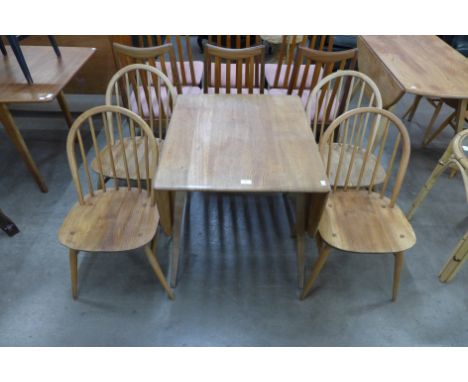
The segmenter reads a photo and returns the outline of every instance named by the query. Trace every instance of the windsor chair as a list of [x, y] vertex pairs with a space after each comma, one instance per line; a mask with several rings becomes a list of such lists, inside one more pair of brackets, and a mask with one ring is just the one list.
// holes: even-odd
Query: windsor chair
[[[365, 107], [346, 112], [337, 118], [325, 132], [320, 142], [320, 151], [329, 177], [331, 177], [332, 161], [337, 160], [331, 154], [335, 135], [344, 136], [337, 141], [342, 143], [335, 174], [333, 181], [332, 192], [329, 197], [316, 236], [319, 256], [312, 268], [312, 273], [307, 281], [301, 297], [303, 299], [307, 296], [333, 248], [348, 252], [381, 254], [393, 252], [395, 259], [392, 300], [396, 301], [405, 252], [415, 244], [416, 236], [410, 224], [396, 203], [408, 165], [410, 153], [410, 140], [405, 126], [394, 114], [382, 109]], [[366, 151], [360, 168], [358, 182], [352, 189], [347, 181], [339, 188], [336, 179], [340, 177], [340, 172], [349, 173], [354, 162], [345, 163], [346, 139], [350, 139], [355, 128], [354, 134], [364, 134], [367, 138]], [[372, 150], [375, 150], [377, 159], [371, 172], [371, 181], [367, 188], [363, 188], [361, 182], [366, 169], [369, 164], [368, 159]], [[386, 163], [386, 172], [384, 182], [379, 186], [375, 182], [378, 169], [377, 163]], [[384, 130], [376, 143], [371, 140], [377, 128]], [[390, 183], [394, 183], [389, 197], [385, 196]], [[399, 164], [395, 165], [399, 158]]]
[[[67, 152], [71, 173], [79, 201], [71, 208], [60, 229], [58, 237], [60, 243], [69, 248], [69, 256], [73, 299], [77, 299], [78, 265], [78, 255], [79, 251], [94, 252], [117, 252], [134, 250], [142, 247], [154, 272], [171, 300], [174, 296], [168, 285], [154, 252], [159, 215], [154, 192], [151, 187], [150, 179], [158, 164], [158, 149], [151, 129], [140, 117], [131, 111], [118, 106], [105, 105], [92, 108], [78, 117], [71, 127], [67, 140]], [[120, 153], [123, 159], [125, 175], [124, 186], [119, 185], [123, 181], [117, 177], [116, 162], [116, 151], [102, 149], [98, 137], [98, 126], [103, 126], [106, 147], [112, 146], [110, 126], [116, 126], [119, 135]], [[94, 152], [100, 171], [98, 175], [101, 183], [101, 189], [94, 189], [88, 160], [87, 149]], [[112, 171], [113, 186], [105, 186], [103, 166], [104, 155], [108, 156]], [[143, 167], [144, 178], [137, 177], [137, 187], [132, 187], [129, 171], [131, 165], [138, 169]], [[130, 136], [128, 145], [134, 149], [127, 151], [123, 139], [126, 134]], [[139, 145], [144, 146], [143, 155], [140, 159], [137, 154]], [[136, 139], [136, 129], [140, 132], [140, 141]], [[80, 155], [82, 164], [80, 169], [77, 159]], [[142, 180], [146, 180], [146, 188], [142, 188]]]
[[[312, 121], [312, 130], [319, 143], [329, 124], [339, 116], [353, 108], [368, 107], [382, 108], [382, 98], [378, 87], [369, 77], [362, 73], [350, 70], [341, 70], [327, 76], [318, 82], [308, 98], [305, 111]], [[376, 157], [371, 152], [366, 160], [369, 164], [360, 180], [360, 170], [366, 154], [364, 134], [351, 137], [345, 147], [342, 165], [346, 166], [353, 161], [349, 174], [343, 173], [336, 179], [337, 166], [342, 149], [342, 142], [334, 142], [332, 146], [332, 163], [330, 171], [332, 184], [336, 181], [339, 187], [343, 187], [346, 182], [350, 188], [360, 183], [362, 187], [367, 187], [371, 180], [371, 170], [376, 162]], [[378, 164], [375, 183], [381, 184], [385, 177], [385, 170]], [[346, 142], [348, 138], [340, 135]], [[375, 123], [380, 123], [378, 118]], [[375, 136], [370, 138], [374, 140]]]

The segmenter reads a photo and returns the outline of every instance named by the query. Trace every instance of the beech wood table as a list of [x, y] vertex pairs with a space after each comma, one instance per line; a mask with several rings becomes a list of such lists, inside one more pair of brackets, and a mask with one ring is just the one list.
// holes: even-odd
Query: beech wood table
[[17, 103], [33, 103], [50, 102], [56, 97], [70, 127], [72, 123], [72, 119], [63, 94], [62, 90], [80, 68], [84, 65], [94, 52], [94, 48], [60, 47], [62, 57], [58, 58], [51, 46], [23, 46], [22, 50], [35, 83], [28, 84], [11, 49], [7, 46], [7, 55], [0, 58], [0, 122], [4, 127], [7, 134], [19, 152], [42, 192], [48, 192], [47, 186], [40, 173], [19, 130], [14, 121], [8, 108], [8, 104]]
[[179, 256], [179, 248], [182, 214], [187, 191], [250, 193], [289, 193], [296, 196], [296, 218], [297, 266], [299, 287], [302, 288], [304, 279], [304, 244], [305, 232], [315, 235], [330, 187], [320, 155], [299, 96], [243, 95], [180, 95], [177, 101], [164, 143], [153, 185], [158, 193], [171, 191], [172, 209], [160, 211], [162, 225], [172, 225], [173, 244], [171, 262], [171, 283], [174, 287], [177, 283]]
[[436, 36], [359, 36], [358, 41], [358, 50], [359, 70], [367, 74], [375, 81], [382, 93], [384, 108], [390, 108], [402, 97], [405, 92], [430, 98], [454, 99], [457, 103], [456, 120], [456, 132], [463, 130], [468, 101], [468, 59]]

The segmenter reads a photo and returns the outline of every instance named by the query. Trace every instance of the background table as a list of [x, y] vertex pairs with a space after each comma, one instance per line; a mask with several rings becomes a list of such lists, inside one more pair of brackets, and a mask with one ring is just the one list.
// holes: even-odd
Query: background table
[[0, 121], [3, 125], [8, 136], [16, 147], [42, 192], [47, 192], [47, 187], [27, 147], [19, 130], [16, 125], [8, 108], [8, 103], [34, 103], [49, 102], [57, 98], [69, 126], [71, 125], [72, 121], [62, 90], [75, 74], [94, 53], [94, 48], [60, 47], [62, 57], [58, 59], [51, 47], [23, 46], [22, 50], [35, 83], [28, 84], [10, 48], [6, 47], [9, 53], [0, 60]]
[[[330, 188], [316, 143], [299, 97], [258, 95], [181, 95], [178, 99], [163, 147], [159, 165], [154, 180], [154, 189], [161, 191], [178, 191], [175, 196], [175, 205], [172, 209], [173, 221], [173, 250], [171, 264], [171, 283], [176, 285], [179, 253], [180, 219], [184, 197], [187, 191], [258, 193], [276, 192], [292, 193], [297, 196], [296, 236], [299, 286], [303, 286], [304, 268], [304, 237], [307, 226], [310, 234], [315, 234]], [[161, 212], [161, 224], [170, 224], [171, 216]], [[313, 212], [309, 216], [309, 205]]]
[[456, 119], [457, 133], [463, 129], [468, 99], [468, 60], [461, 54], [436, 36], [360, 36], [358, 40], [359, 70], [369, 75], [377, 84], [382, 93], [384, 107], [389, 108], [395, 104], [405, 92], [427, 97], [445, 98], [458, 100], [457, 115]]

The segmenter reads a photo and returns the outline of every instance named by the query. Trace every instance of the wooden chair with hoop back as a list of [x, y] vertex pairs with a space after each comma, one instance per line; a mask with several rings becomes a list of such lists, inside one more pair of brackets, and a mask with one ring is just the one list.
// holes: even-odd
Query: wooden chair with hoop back
[[[410, 153], [410, 140], [405, 126], [395, 115], [383, 109], [365, 107], [348, 111], [337, 118], [325, 132], [320, 142], [320, 151], [333, 187], [321, 219], [316, 237], [319, 256], [315, 263], [301, 295], [302, 300], [307, 296], [325, 263], [332, 247], [345, 252], [382, 254], [393, 253], [395, 258], [392, 301], [396, 301], [405, 251], [411, 248], [416, 243], [416, 236], [410, 224], [396, 203], [408, 165]], [[344, 162], [347, 142], [356, 147], [355, 143], [363, 134], [366, 148], [364, 159], [360, 165], [358, 183], [351, 188], [348, 181], [351, 168], [355, 165], [354, 161]], [[370, 184], [363, 188], [361, 183], [367, 166], [373, 165]], [[385, 179], [381, 185], [375, 184], [379, 162], [386, 170]], [[341, 145], [340, 157], [336, 158], [331, 154], [336, 141]], [[373, 142], [372, 138], [379, 127], [383, 131], [377, 142]], [[377, 159], [374, 164], [368, 162], [371, 152], [375, 153]], [[342, 171], [345, 175], [345, 182], [342, 187], [338, 186]], [[331, 172], [332, 162], [338, 160], [334, 177]], [[387, 191], [391, 189], [389, 197], [385, 196]]]
[[[156, 137], [156, 143], [160, 152], [165, 134], [169, 125], [176, 102], [177, 94], [168, 77], [155, 67], [142, 64], [132, 64], [121, 69], [110, 79], [106, 92], [106, 104], [121, 106], [133, 111], [145, 120], [150, 127]], [[111, 145], [103, 148], [104, 153], [101, 168], [96, 157], [92, 160], [91, 165], [92, 170], [103, 175], [105, 183], [113, 177], [113, 170], [107, 151], [112, 149], [117, 179], [126, 179], [126, 173], [123, 153], [121, 151], [120, 137], [115, 137], [116, 132], [115, 126], [111, 126], [110, 133], [110, 139]], [[170, 236], [172, 232], [170, 194], [160, 191], [155, 193], [161, 217], [160, 223], [165, 233]], [[143, 167], [139, 168], [140, 174], [137, 173], [137, 167], [130, 164], [128, 168], [128, 177], [132, 181], [144, 180]], [[131, 136], [124, 136], [123, 140], [127, 158], [133, 149]], [[137, 155], [140, 159], [144, 157], [145, 146], [141, 144], [142, 137], [136, 136]], [[101, 187], [100, 180], [98, 180], [97, 188]], [[154, 173], [149, 173], [151, 179]]]
[[[151, 175], [155, 172], [158, 162], [158, 148], [151, 129], [142, 118], [129, 110], [118, 106], [105, 105], [92, 108], [78, 117], [71, 127], [67, 140], [67, 152], [71, 173], [78, 197], [78, 201], [69, 212], [60, 229], [58, 237], [61, 244], [69, 248], [69, 256], [73, 299], [77, 297], [78, 269], [78, 255], [79, 251], [92, 252], [114, 252], [129, 251], [143, 248], [146, 256], [156, 276], [171, 300], [174, 295], [165, 278], [154, 252], [159, 216], [154, 191], [151, 186]], [[101, 189], [94, 189], [87, 152], [94, 151], [100, 171], [99, 175]], [[117, 129], [121, 151], [103, 150], [98, 128], [104, 132], [105, 148], [111, 146], [111, 124]], [[113, 186], [107, 186], [104, 180], [104, 161], [109, 161], [112, 171]], [[124, 167], [119, 170], [124, 172], [123, 176], [125, 185], [121, 186], [122, 180], [118, 176], [116, 165], [118, 155], [122, 155]], [[137, 176], [136, 187], [133, 187], [129, 175], [131, 167], [135, 167]], [[130, 136], [127, 141], [132, 150], [126, 150], [123, 136]], [[146, 187], [142, 186], [142, 180], [146, 180]], [[142, 157], [138, 157], [138, 152], [143, 152]], [[138, 146], [143, 146], [143, 150], [138, 150]], [[81, 168], [78, 160], [81, 156]], [[140, 180], [140, 173], [145, 176]]]
[[[340, 70], [329, 75], [319, 81], [310, 94], [306, 106], [306, 112], [312, 121], [312, 130], [319, 143], [329, 124], [340, 115], [354, 108], [367, 107], [373, 107], [382, 108], [382, 98], [378, 87], [369, 77], [362, 73], [350, 70]], [[353, 160], [354, 164], [347, 180], [348, 187], [353, 187], [358, 184], [359, 172], [365, 156], [364, 134], [359, 139], [351, 140], [353, 144], [347, 143], [344, 152], [343, 165], [345, 166]], [[333, 186], [338, 162], [342, 149], [340, 142], [335, 142], [332, 147], [332, 155], [335, 160], [331, 160], [330, 179]], [[366, 187], [370, 184], [371, 178], [370, 170], [375, 166], [376, 158], [373, 154], [369, 153], [367, 170], [360, 181], [361, 187]], [[385, 171], [379, 163], [374, 183], [378, 184], [382, 183], [385, 177]], [[343, 187], [346, 179], [346, 173], [337, 179], [338, 187]], [[379, 123], [379, 117], [375, 121]]]

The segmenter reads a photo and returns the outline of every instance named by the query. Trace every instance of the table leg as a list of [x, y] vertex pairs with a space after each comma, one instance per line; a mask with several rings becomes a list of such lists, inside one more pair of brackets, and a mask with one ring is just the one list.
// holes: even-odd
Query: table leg
[[164, 232], [168, 236], [172, 236], [173, 231], [172, 228], [172, 208], [170, 192], [168, 191], [155, 191], [156, 205], [157, 203], [158, 210], [160, 217], [160, 224]]
[[311, 200], [309, 204], [308, 210], [308, 224], [307, 229], [308, 233], [311, 237], [315, 238], [322, 215], [325, 208], [329, 193], [325, 194], [316, 194], [312, 195]]
[[48, 188], [39, 171], [27, 147], [19, 130], [15, 124], [10, 112], [5, 104], [0, 104], [0, 121], [3, 125], [7, 134], [18, 150], [24, 161], [39, 187], [42, 192], [48, 192]]
[[298, 286], [301, 290], [303, 288], [305, 271], [305, 235], [307, 226], [308, 208], [310, 200], [310, 196], [307, 194], [296, 194], [296, 222], [294, 230], [295, 234], [296, 242], [296, 258], [297, 268]]
[[180, 238], [182, 234], [183, 214], [186, 200], [187, 192], [176, 191], [175, 194], [174, 204], [173, 223], [172, 251], [171, 264], [171, 285], [174, 289], [177, 284], [178, 271], [180, 250]]
[[458, 106], [456, 114], [456, 133], [458, 133], [462, 131], [463, 130], [465, 121], [468, 103], [468, 99], [462, 99], [458, 101]]
[[60, 91], [57, 95], [57, 100], [62, 111], [64, 115], [66, 121], [69, 128], [71, 127], [73, 123], [73, 119], [69, 110], [67, 102], [64, 95], [63, 91]]

